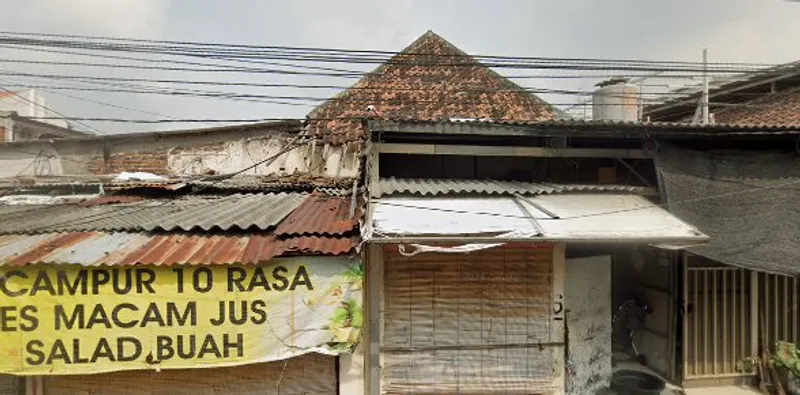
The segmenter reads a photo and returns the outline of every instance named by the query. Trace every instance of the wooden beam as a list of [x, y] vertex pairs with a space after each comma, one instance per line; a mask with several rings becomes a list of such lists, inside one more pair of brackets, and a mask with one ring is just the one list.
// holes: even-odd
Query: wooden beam
[[463, 145], [419, 144], [376, 143], [378, 152], [379, 153], [430, 155], [492, 156], [535, 157], [562, 157], [585, 158], [633, 158], [640, 159], [653, 157], [651, 152], [638, 149], [575, 148], [518, 147], [510, 146], [485, 146]]
[[368, 326], [366, 332], [366, 362], [365, 366], [366, 390], [368, 395], [381, 395], [381, 377], [382, 357], [381, 348], [383, 333], [383, 254], [383, 246], [373, 244], [368, 246], [366, 268], [367, 273], [366, 284], [366, 306]]
[[651, 183], [640, 173], [630, 164], [625, 161], [624, 159], [618, 157], [615, 159], [625, 167], [645, 185], [649, 187], [653, 187], [652, 183]]
[[367, 161], [369, 198], [376, 198], [381, 195], [379, 177], [380, 172], [379, 167], [379, 153], [378, 149], [379, 145], [374, 144], [370, 149], [366, 159]]

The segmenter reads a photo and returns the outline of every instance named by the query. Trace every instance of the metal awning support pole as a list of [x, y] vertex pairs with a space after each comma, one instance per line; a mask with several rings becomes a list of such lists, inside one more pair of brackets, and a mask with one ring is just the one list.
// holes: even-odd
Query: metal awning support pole
[[514, 195], [513, 201], [529, 220], [533, 227], [537, 229], [537, 235], [543, 235], [544, 233], [543, 229], [538, 223], [534, 217], [530, 212], [520, 201], [519, 195]]
[[[536, 202], [531, 199], [525, 197], [518, 194], [514, 194], [515, 199], [515, 203], [517, 198], [518, 199], [523, 201], [531, 205], [537, 209], [550, 217], [554, 219], [559, 219], [560, 217], [559, 215], [542, 206], [542, 205]], [[527, 213], [527, 210], [524, 211]]]
[[709, 80], [707, 71], [708, 67], [707, 58], [708, 53], [707, 48], [703, 48], [703, 86], [701, 114], [702, 114], [702, 124], [709, 124]]

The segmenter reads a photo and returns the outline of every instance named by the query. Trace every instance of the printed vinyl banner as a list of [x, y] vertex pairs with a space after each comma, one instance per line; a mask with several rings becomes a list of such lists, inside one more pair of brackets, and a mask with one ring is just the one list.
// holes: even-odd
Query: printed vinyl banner
[[71, 265], [59, 266], [34, 265], [20, 268], [0, 268], [0, 373], [24, 375], [79, 374], [138, 369], [162, 369], [216, 367], [277, 360], [312, 352], [334, 355], [351, 350], [359, 338], [363, 322], [362, 307], [363, 266], [359, 260], [316, 257], [275, 259], [268, 264], [255, 266], [83, 267]]

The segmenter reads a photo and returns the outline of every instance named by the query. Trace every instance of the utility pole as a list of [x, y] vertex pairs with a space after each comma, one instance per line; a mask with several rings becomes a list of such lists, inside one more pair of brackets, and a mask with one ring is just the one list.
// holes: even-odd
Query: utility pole
[[704, 48], [702, 58], [703, 56], [703, 77], [701, 109], [701, 119], [703, 124], [709, 124], [709, 86], [708, 73], [707, 48]]

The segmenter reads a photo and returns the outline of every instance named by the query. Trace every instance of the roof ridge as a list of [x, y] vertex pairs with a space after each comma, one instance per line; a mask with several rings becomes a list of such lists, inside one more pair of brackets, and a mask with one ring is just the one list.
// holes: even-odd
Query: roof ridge
[[[553, 119], [557, 116], [552, 105], [509, 79], [437, 34], [429, 30], [350, 86], [311, 110], [307, 115], [312, 132], [318, 135], [332, 136], [333, 142], [337, 144], [336, 135], [355, 134], [344, 141], [355, 141], [352, 137], [363, 138], [366, 127], [357, 120], [375, 117], [409, 115], [422, 119], [434, 117], [440, 119], [458, 116], [511, 120], [524, 118]], [[449, 62], [436, 62], [443, 56], [453, 57]], [[431, 62], [430, 67], [424, 67], [426, 62]]]

